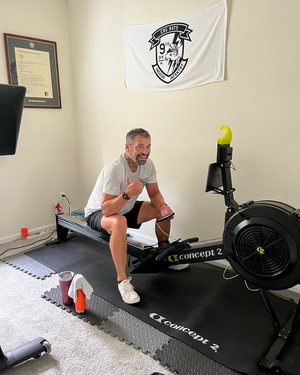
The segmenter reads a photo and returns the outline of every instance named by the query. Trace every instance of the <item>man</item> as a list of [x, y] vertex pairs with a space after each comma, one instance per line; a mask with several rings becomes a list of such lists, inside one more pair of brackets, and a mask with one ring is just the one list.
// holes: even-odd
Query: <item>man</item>
[[[126, 136], [125, 153], [119, 156], [102, 170], [86, 206], [85, 213], [87, 224], [93, 229], [107, 232], [110, 236], [110, 248], [117, 273], [118, 287], [124, 303], [133, 304], [140, 301], [140, 297], [135, 291], [126, 274], [127, 252], [126, 232], [128, 227], [139, 229], [142, 223], [154, 219], [158, 219], [173, 213], [172, 209], [166, 204], [158, 186], [155, 166], [149, 157], [151, 146], [151, 138], [149, 133], [140, 127], [130, 131]], [[155, 229], [158, 242], [165, 245], [170, 233], [170, 219], [160, 223]], [[151, 202], [137, 201], [138, 197], [142, 192], [145, 186]], [[181, 265], [180, 269], [185, 267]]]

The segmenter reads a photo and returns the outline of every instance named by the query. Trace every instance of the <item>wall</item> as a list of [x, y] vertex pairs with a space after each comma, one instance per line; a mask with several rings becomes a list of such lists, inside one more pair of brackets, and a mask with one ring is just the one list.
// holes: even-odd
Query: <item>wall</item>
[[[235, 198], [240, 204], [249, 200], [272, 199], [288, 203], [298, 208], [300, 204], [299, 194], [300, 188], [299, 148], [300, 26], [299, 20], [300, 4], [299, 0], [228, 0], [228, 18], [226, 68], [226, 78], [224, 82], [210, 84], [187, 90], [165, 93], [157, 93], [126, 91], [123, 82], [122, 27], [127, 24], [145, 24], [168, 20], [214, 3], [214, 0], [188, 0], [184, 1], [164, 0], [132, 0], [122, 1], [100, 0], [69, 0], [76, 110], [75, 108], [80, 148], [78, 161], [83, 201], [87, 200], [102, 166], [124, 150], [125, 135], [128, 130], [137, 126], [145, 127], [152, 135], [152, 157], [158, 169], [159, 184], [167, 202], [177, 214], [172, 229], [173, 238], [199, 236], [201, 240], [221, 237], [223, 228], [225, 207], [222, 197], [204, 192], [208, 165], [216, 159], [216, 141], [223, 133], [218, 126], [227, 124], [233, 131], [234, 164], [233, 183], [236, 189]], [[153, 238], [153, 223], [142, 226], [141, 233]]]
[[[0, 0], [0, 51], [0, 83], [8, 83], [4, 48], [3, 33], [10, 33], [53, 41], [57, 43], [59, 71], [62, 101], [62, 109], [44, 109], [24, 108], [18, 146], [16, 155], [3, 158], [0, 167], [0, 242], [7, 242], [21, 235], [21, 228], [26, 227], [33, 233], [39, 228], [49, 229], [54, 223], [55, 206], [59, 199], [59, 192], [64, 190], [74, 208], [80, 208], [80, 194], [77, 153], [78, 145], [75, 125], [74, 102], [74, 91], [72, 77], [72, 70], [68, 3], [57, 0]], [[68, 210], [68, 205], [63, 204], [64, 208]]]
[[[251, 199], [274, 199], [299, 207], [300, 175], [298, 164], [300, 153], [298, 142], [299, 135], [300, 35], [299, 13], [300, 5], [299, 0], [228, 0], [228, 25], [225, 81], [187, 90], [165, 93], [149, 93], [126, 91], [123, 82], [123, 55], [122, 29], [124, 24], [144, 24], [167, 20], [212, 4], [215, 0], [151, 1], [70, 0], [66, 2], [58, 0], [0, 0], [0, 31], [51, 40], [57, 42], [62, 102], [62, 110], [24, 109], [23, 118], [17, 155], [5, 158], [0, 165], [0, 200], [1, 204], [0, 227], [0, 242], [20, 234], [20, 228], [27, 227], [31, 230], [52, 225], [59, 191], [65, 191], [74, 209], [84, 207], [102, 166], [124, 150], [124, 134], [134, 126], [144, 126], [152, 135], [152, 157], [158, 169], [159, 184], [166, 200], [176, 213], [176, 218], [173, 222], [172, 235], [177, 238], [197, 235], [203, 240], [222, 236], [225, 208], [222, 197], [204, 193], [208, 164], [216, 160], [216, 141], [223, 133], [218, 127], [223, 124], [230, 126], [233, 132], [234, 162], [237, 171], [233, 173], [236, 200], [241, 203]], [[6, 66], [3, 39], [0, 39], [0, 82], [7, 83]], [[141, 227], [141, 233], [153, 238], [153, 223]]]

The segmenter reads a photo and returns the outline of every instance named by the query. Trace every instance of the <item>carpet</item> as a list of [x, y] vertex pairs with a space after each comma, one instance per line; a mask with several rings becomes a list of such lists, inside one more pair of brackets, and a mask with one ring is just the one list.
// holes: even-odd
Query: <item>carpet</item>
[[[141, 303], [134, 305], [127, 305], [123, 303], [117, 289], [116, 274], [108, 246], [82, 236], [78, 236], [65, 243], [43, 247], [26, 253], [31, 258], [58, 272], [69, 270], [83, 275], [93, 287], [95, 294], [169, 336], [177, 339], [220, 364], [240, 373], [255, 375], [263, 374], [257, 365], [266, 354], [273, 343], [276, 336], [272, 325], [259, 293], [249, 291], [240, 277], [224, 281], [221, 270], [190, 265], [188, 269], [181, 271], [166, 270], [158, 274], [135, 274], [132, 282], [141, 298]], [[300, 365], [297, 360], [300, 354], [299, 332], [296, 332], [289, 346], [285, 349], [280, 358], [284, 364], [287, 374], [296, 375], [300, 374]], [[293, 302], [282, 299], [270, 293], [270, 299], [282, 324], [286, 322], [295, 306]]]

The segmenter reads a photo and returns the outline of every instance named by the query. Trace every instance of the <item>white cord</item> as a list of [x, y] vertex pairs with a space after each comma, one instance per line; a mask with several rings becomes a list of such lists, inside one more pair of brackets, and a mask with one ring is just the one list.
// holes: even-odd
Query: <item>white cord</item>
[[230, 280], [239, 276], [237, 273], [233, 276], [231, 277], [226, 277], [225, 274], [229, 266], [230, 265], [227, 265], [223, 272], [223, 278], [226, 280]]
[[260, 290], [258, 289], [251, 289], [248, 285], [246, 280], [244, 280], [244, 282], [248, 290], [252, 292], [256, 292]]
[[65, 198], [68, 204], [69, 208], [69, 215], [71, 215], [71, 205], [69, 200], [65, 194], [61, 195]]
[[[237, 277], [238, 276], [240, 275], [236, 273], [237, 274], [231, 277], [226, 277], [225, 275], [227, 270], [229, 266], [230, 265], [227, 265], [223, 272], [223, 276], [224, 280], [230, 280]], [[248, 290], [252, 292], [256, 292], [260, 290], [258, 289], [251, 289], [248, 285], [247, 281], [245, 279], [244, 282]]]
[[[224, 280], [230, 280], [238, 276], [240, 275], [238, 274], [237, 274], [231, 277], [226, 277], [225, 274], [229, 266], [230, 265], [227, 265], [223, 272], [223, 276]], [[256, 292], [260, 290], [258, 289], [251, 289], [248, 285], [247, 281], [245, 279], [244, 281], [245, 285], [249, 291], [254, 292]]]
[[162, 229], [158, 224], [156, 221], [157, 228], [158, 227], [162, 232], [162, 233], [174, 240], [177, 240], [169, 234], [168, 234], [163, 230]]

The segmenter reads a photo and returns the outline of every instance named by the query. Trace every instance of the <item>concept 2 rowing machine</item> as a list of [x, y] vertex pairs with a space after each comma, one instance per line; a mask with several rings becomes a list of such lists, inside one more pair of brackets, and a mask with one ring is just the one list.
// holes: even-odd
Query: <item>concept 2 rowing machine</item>
[[233, 269], [245, 280], [258, 287], [277, 336], [267, 355], [258, 364], [263, 370], [273, 374], [285, 374], [284, 368], [278, 357], [288, 340], [294, 333], [299, 322], [300, 310], [299, 302], [285, 326], [281, 325], [265, 290], [283, 290], [300, 283], [300, 210], [284, 203], [270, 200], [258, 201], [249, 201], [240, 205], [233, 198], [234, 189], [231, 182], [231, 170], [232, 148], [230, 144], [232, 137], [231, 130], [226, 126], [221, 126], [225, 131], [224, 136], [218, 139], [217, 152], [217, 163], [210, 164], [206, 190], [224, 195], [225, 203], [228, 208], [225, 217], [225, 226], [223, 234], [223, 252]]
[[[127, 236], [127, 254], [137, 259], [132, 260], [130, 273], [157, 273], [171, 265], [187, 263], [193, 263], [216, 260], [220, 259], [224, 259], [222, 240], [214, 240], [201, 243], [197, 237], [183, 240], [179, 239], [171, 243], [165, 248], [148, 246], [135, 240], [132, 236]], [[48, 244], [58, 243], [67, 241], [73, 237], [74, 233], [81, 234], [97, 241], [108, 245], [110, 238], [107, 234], [93, 230], [88, 226], [83, 218], [61, 213], [57, 213], [56, 218], [57, 240]], [[73, 234], [69, 234], [71, 230]]]

